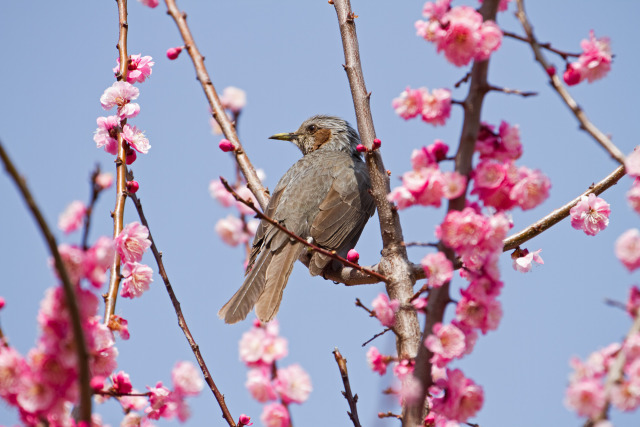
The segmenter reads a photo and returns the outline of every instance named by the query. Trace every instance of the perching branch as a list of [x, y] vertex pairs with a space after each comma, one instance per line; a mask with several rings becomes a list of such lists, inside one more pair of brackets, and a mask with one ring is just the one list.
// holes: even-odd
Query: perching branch
[[192, 335], [182, 312], [181, 307], [170, 282], [162, 260], [162, 254], [158, 250], [152, 235], [150, 228], [143, 211], [141, 203], [135, 194], [129, 194], [135, 206], [142, 224], [149, 230], [149, 239], [151, 242], [151, 249], [158, 266], [159, 273], [162, 278], [170, 298], [178, 319], [178, 323], [184, 334], [194, 354], [198, 364], [203, 373], [206, 382], [214, 395], [215, 398], [222, 411], [223, 417], [231, 427], [236, 427], [235, 422], [225, 402], [224, 395], [220, 392], [215, 383], [202, 356], [198, 345]]
[[333, 351], [334, 356], [339, 368], [345, 390], [342, 393], [349, 405], [350, 411], [346, 411], [354, 426], [355, 427], [361, 427], [357, 412], [357, 408], [356, 404], [358, 399], [358, 395], [352, 395], [347, 369], [347, 360], [342, 356], [337, 347]]
[[[395, 328], [397, 336], [396, 346], [399, 357], [407, 358], [415, 357], [420, 346], [420, 327], [416, 313], [409, 301], [413, 293], [414, 278], [406, 250], [402, 243], [404, 239], [397, 210], [386, 199], [390, 190], [389, 179], [380, 154], [380, 150], [368, 150], [365, 159], [371, 180], [372, 192], [379, 218], [381, 235], [383, 244], [382, 256], [379, 266], [381, 273], [390, 280], [386, 283], [386, 289], [390, 298], [400, 301], [400, 309], [396, 314]], [[366, 90], [359, 54], [359, 48], [355, 25], [356, 15], [352, 12], [349, 0], [333, 0], [337, 15], [345, 58], [344, 68], [348, 78], [354, 105], [358, 129], [362, 144], [371, 149], [373, 141], [376, 137], [369, 103], [371, 94]]]
[[79, 420], [84, 421], [88, 426], [91, 421], [91, 398], [92, 394], [90, 386], [89, 359], [81, 321], [79, 308], [74, 287], [70, 280], [68, 273], [59, 252], [57, 243], [24, 179], [19, 173], [0, 142], [0, 156], [8, 173], [15, 183], [33, 215], [54, 259], [55, 267], [61, 279], [67, 307], [72, 325], [79, 375], [80, 402], [79, 413]]
[[625, 170], [624, 166], [620, 166], [601, 181], [594, 185], [590, 186], [588, 190], [564, 205], [519, 232], [508, 237], [503, 241], [504, 245], [503, 251], [507, 251], [515, 249], [520, 245], [538, 235], [569, 216], [571, 208], [579, 202], [582, 196], [587, 196], [592, 193], [598, 195], [617, 183], [625, 174]]
[[257, 175], [256, 171], [245, 152], [239, 139], [235, 127], [231, 122], [226, 114], [204, 64], [204, 58], [197, 47], [186, 20], [186, 13], [181, 13], [178, 8], [175, 0], [165, 0], [169, 14], [175, 21], [184, 42], [185, 47], [193, 62], [198, 80], [201, 84], [213, 115], [225, 136], [235, 147], [233, 153], [240, 168], [247, 182], [248, 187], [255, 196], [262, 209], [266, 209], [270, 197]]
[[[114, 225], [113, 237], [114, 239], [119, 235], [123, 228], [124, 218], [124, 211], [126, 199], [126, 144], [124, 142], [120, 126], [117, 130], [117, 154], [115, 162], [116, 166], [116, 201], [114, 210], [112, 214]], [[119, 28], [120, 26], [118, 46], [120, 62], [120, 67], [117, 76], [118, 80], [127, 81], [129, 59], [127, 51], [127, 35], [128, 31], [127, 12], [127, 0], [117, 0], [119, 16]], [[110, 272], [110, 278], [107, 292], [104, 297], [105, 303], [105, 312], [104, 323], [107, 324], [112, 315], [115, 313], [115, 306], [121, 277], [120, 272], [121, 259], [120, 254], [116, 252]], [[121, 126], [124, 126], [126, 120], [122, 120]]]
[[360, 271], [378, 279], [380, 281], [386, 282], [389, 280], [386, 277], [374, 271], [358, 265], [338, 255], [335, 250], [330, 251], [320, 247], [299, 236], [286, 228], [281, 223], [266, 215], [256, 208], [252, 201], [248, 201], [238, 195], [224, 178], [220, 177], [220, 179], [225, 188], [234, 198], [254, 211], [257, 217], [268, 222], [300, 243], [317, 252], [329, 257], [355, 269], [359, 269]]
[[[559, 76], [555, 73], [549, 76], [551, 85], [561, 97], [576, 117], [580, 123], [580, 128], [584, 130], [588, 133], [620, 164], [624, 164], [625, 155], [620, 150], [607, 136], [591, 123], [582, 109], [571, 96], [563, 84]], [[523, 0], [517, 0], [518, 12], [515, 14], [520, 21], [528, 38], [528, 41], [534, 53], [536, 59], [540, 64], [546, 73], [550, 66], [543, 54], [539, 43], [535, 37], [532, 26], [528, 19], [524, 9], [524, 4]]]
[[[550, 51], [551, 52], [555, 53], [560, 56], [566, 61], [570, 57], [577, 57], [581, 56], [579, 54], [566, 52], [552, 47], [550, 42], [545, 43], [540, 43], [539, 46]], [[515, 33], [503, 30], [503, 35], [506, 37], [512, 38], [516, 40], [522, 41], [526, 43], [531, 43], [530, 40], [525, 37], [519, 35]]]

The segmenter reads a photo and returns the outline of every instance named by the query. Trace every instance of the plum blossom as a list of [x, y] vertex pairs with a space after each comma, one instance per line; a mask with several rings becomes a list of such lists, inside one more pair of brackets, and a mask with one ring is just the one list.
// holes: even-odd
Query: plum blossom
[[625, 160], [625, 169], [628, 174], [633, 177], [640, 177], [640, 148], [636, 147], [633, 152], [628, 155]]
[[184, 48], [185, 47], [179, 46], [181, 47], [174, 47], [170, 48], [166, 51], [166, 55], [169, 60], [173, 60], [177, 59]]
[[630, 290], [628, 299], [626, 305], [626, 309], [629, 314], [634, 319], [640, 308], [640, 288], [637, 286], [632, 286]]
[[221, 219], [216, 223], [215, 230], [223, 241], [230, 246], [236, 246], [247, 242], [253, 235], [247, 230], [245, 230], [245, 223], [240, 219], [229, 214], [226, 218]]
[[262, 423], [267, 427], [289, 427], [290, 423], [290, 418], [289, 413], [286, 407], [279, 403], [272, 403], [265, 406], [262, 413], [261, 418]]
[[444, 125], [450, 115], [451, 107], [451, 91], [447, 89], [434, 89], [431, 94], [427, 88], [412, 89], [408, 86], [399, 96], [392, 101], [392, 106], [398, 115], [406, 120], [420, 115], [424, 121], [435, 126]]
[[125, 262], [138, 262], [142, 260], [143, 253], [151, 246], [151, 242], [149, 239], [149, 232], [147, 228], [138, 222], [133, 222], [126, 225], [120, 233], [115, 239], [116, 249]]
[[107, 117], [97, 117], [97, 123], [98, 127], [95, 132], [93, 138], [97, 148], [103, 147], [106, 152], [116, 156], [117, 152], [117, 131], [120, 124], [120, 118], [117, 116], [109, 116]]
[[618, 258], [629, 271], [632, 271], [640, 267], [640, 231], [635, 228], [626, 231], [616, 240], [615, 247], [615, 253]]
[[[143, 83], [151, 74], [154, 63], [151, 56], [146, 56], [142, 57], [140, 53], [134, 55], [130, 55], [127, 76], [127, 82], [132, 84], [136, 82]], [[119, 73], [120, 67], [120, 59], [118, 56], [117, 61], [117, 66], [112, 70], [116, 75]]]
[[296, 364], [278, 370], [274, 383], [274, 388], [278, 393], [284, 403], [302, 403], [307, 400], [312, 390], [311, 380], [309, 376], [300, 365]]
[[629, 205], [638, 213], [640, 213], [640, 178], [636, 178], [630, 190], [626, 194]]
[[244, 414], [241, 414], [238, 421], [239, 426], [249, 426], [253, 425], [253, 422], [251, 422], [251, 418], [248, 416]]
[[423, 88], [419, 89], [412, 89], [408, 86], [400, 95], [398, 98], [393, 99], [392, 106], [396, 113], [402, 118], [406, 120], [416, 117], [422, 110], [422, 105], [423, 93], [426, 89]]
[[483, 122], [478, 133], [475, 150], [479, 152], [481, 159], [492, 159], [504, 162], [510, 160], [516, 160], [521, 157], [523, 150], [518, 125], [511, 126], [508, 122], [502, 121], [499, 127], [498, 133], [495, 133], [494, 126]]
[[193, 363], [186, 361], [178, 361], [171, 372], [172, 381], [175, 392], [185, 396], [193, 396], [199, 394], [204, 386], [204, 382], [201, 376], [201, 372], [195, 367]]
[[458, 369], [452, 370], [446, 369], [446, 379], [440, 379], [436, 382], [436, 386], [445, 391], [444, 395], [433, 398], [433, 411], [445, 417], [450, 420], [454, 420], [463, 423], [468, 419], [476, 414], [482, 407], [484, 400], [484, 394], [482, 388], [470, 379], [465, 377], [463, 373]]
[[118, 115], [121, 119], [126, 118], [132, 118], [138, 115], [140, 108], [137, 103], [131, 103], [131, 101], [137, 99], [139, 95], [139, 89], [127, 82], [117, 81], [110, 87], [106, 89], [100, 99], [101, 104], [103, 109], [108, 110], [114, 107], [117, 107]]
[[530, 271], [532, 267], [534, 262], [538, 264], [544, 264], [543, 260], [539, 254], [542, 250], [542, 249], [532, 252], [530, 252], [526, 249], [517, 251], [512, 255], [513, 265], [514, 270], [525, 273]]
[[460, 357], [465, 353], [465, 334], [456, 325], [452, 324], [443, 325], [439, 322], [434, 325], [432, 333], [425, 339], [424, 344], [434, 355], [432, 362], [438, 366], [443, 367], [453, 359]]
[[394, 366], [393, 371], [394, 375], [400, 380], [403, 381], [414, 372], [415, 364], [415, 360], [411, 359], [402, 359]]
[[123, 276], [120, 296], [127, 298], [133, 298], [141, 296], [145, 292], [149, 290], [149, 286], [153, 279], [152, 277], [153, 273], [152, 269], [148, 266], [137, 262], [127, 262], [123, 264], [121, 271]]
[[439, 287], [451, 280], [453, 273], [453, 265], [450, 260], [448, 260], [445, 254], [441, 252], [427, 254], [421, 261], [421, 264], [427, 278], [430, 286], [434, 288]]
[[278, 323], [274, 320], [265, 327], [259, 324], [243, 334], [239, 343], [239, 349], [240, 359], [249, 366], [258, 366], [269, 365], [275, 361], [285, 357], [288, 353], [288, 344], [285, 338], [278, 336]]
[[249, 391], [252, 397], [259, 402], [263, 403], [269, 401], [277, 399], [277, 395], [270, 377], [270, 369], [266, 366], [250, 369], [247, 373], [247, 381], [245, 382], [245, 386]]
[[58, 224], [58, 228], [67, 234], [68, 234], [76, 230], [82, 226], [87, 209], [83, 202], [77, 200], [70, 203], [63, 212], [59, 215]]
[[579, 416], [594, 418], [602, 411], [606, 403], [604, 389], [602, 382], [598, 379], [594, 378], [586, 378], [579, 381], [571, 382], [566, 392], [565, 405], [577, 412]]
[[113, 183], [114, 178], [112, 173], [100, 173], [96, 176], [95, 180], [95, 184], [102, 190], [105, 190], [111, 187]]
[[159, 4], [159, 0], [138, 0], [139, 2], [148, 7], [153, 8], [157, 7]]
[[571, 220], [571, 225], [574, 229], [583, 230], [587, 235], [594, 236], [599, 232], [603, 230], [608, 226], [609, 220], [609, 216], [611, 212], [609, 204], [592, 193], [587, 196], [582, 196], [580, 201], [570, 210]]
[[388, 296], [384, 293], [380, 293], [374, 300], [372, 303], [373, 308], [376, 316], [380, 321], [382, 325], [388, 327], [392, 327], [395, 323], [395, 313], [398, 311], [400, 304], [398, 300], [389, 300]]
[[230, 86], [223, 89], [222, 95], [220, 98], [223, 108], [231, 110], [235, 114], [239, 113], [246, 105], [246, 93], [244, 90], [231, 86]]
[[151, 146], [148, 139], [145, 137], [144, 132], [138, 130], [136, 126], [131, 126], [128, 124], [124, 124], [122, 131], [122, 135], [123, 139], [129, 143], [129, 145], [137, 151], [143, 154], [147, 154]]
[[210, 181], [209, 188], [209, 192], [212, 198], [216, 199], [222, 206], [226, 207], [230, 207], [234, 205], [236, 201], [232, 194], [228, 192], [222, 183], [217, 179]]
[[377, 348], [372, 346], [369, 350], [366, 355], [368, 365], [373, 371], [383, 375], [386, 373], [388, 364], [390, 363], [392, 358], [388, 356], [384, 356], [380, 354]]

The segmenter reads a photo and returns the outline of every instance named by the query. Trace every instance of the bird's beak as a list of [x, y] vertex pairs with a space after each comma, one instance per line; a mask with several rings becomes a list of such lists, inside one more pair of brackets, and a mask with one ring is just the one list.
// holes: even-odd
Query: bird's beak
[[269, 139], [278, 140], [290, 141], [294, 140], [297, 136], [297, 134], [293, 133], [279, 133], [269, 137]]

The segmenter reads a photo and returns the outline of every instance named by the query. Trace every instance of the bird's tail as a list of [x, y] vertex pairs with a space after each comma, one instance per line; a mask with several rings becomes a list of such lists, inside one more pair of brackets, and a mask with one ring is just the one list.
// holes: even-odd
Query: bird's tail
[[245, 319], [252, 308], [256, 305], [256, 315], [263, 322], [270, 322], [278, 311], [284, 289], [286, 285], [294, 264], [300, 254], [300, 244], [288, 241], [284, 246], [274, 251], [266, 248], [256, 261], [240, 288], [220, 310], [217, 315], [230, 325]]

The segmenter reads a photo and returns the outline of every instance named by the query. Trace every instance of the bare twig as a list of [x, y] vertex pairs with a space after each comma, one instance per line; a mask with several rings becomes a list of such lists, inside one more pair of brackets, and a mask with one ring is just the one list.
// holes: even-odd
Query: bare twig
[[[584, 130], [588, 133], [620, 164], [624, 164], [625, 155], [620, 150], [609, 138], [594, 125], [590, 121], [583, 110], [571, 96], [561, 81], [560, 77], [555, 73], [549, 76], [550, 80], [552, 86], [577, 118], [580, 124], [580, 128]], [[534, 53], [536, 59], [540, 64], [547, 74], [550, 65], [547, 61], [541, 50], [541, 46], [534, 35], [532, 26], [528, 19], [524, 9], [524, 4], [523, 0], [517, 0], [518, 11], [516, 14], [522, 25], [524, 30], [528, 37], [528, 41]]]
[[263, 213], [254, 205], [252, 201], [248, 201], [238, 195], [224, 178], [220, 177], [221, 182], [229, 193], [238, 201], [242, 203], [254, 211], [257, 217], [268, 222], [297, 241], [311, 249], [351, 267], [351, 268], [358, 269], [363, 272], [382, 281], [387, 282], [387, 278], [373, 270], [369, 270], [338, 255], [335, 250], [331, 251], [320, 247], [308, 241], [289, 230], [277, 221], [269, 217]]
[[162, 278], [170, 298], [178, 319], [178, 323], [184, 334], [194, 354], [206, 381], [222, 411], [223, 417], [231, 427], [236, 427], [235, 422], [225, 402], [224, 396], [217, 387], [213, 379], [203, 358], [198, 345], [192, 335], [182, 312], [180, 304], [176, 296], [165, 269], [162, 259], [162, 255], [158, 250], [152, 235], [150, 228], [143, 211], [141, 203], [135, 194], [131, 194], [130, 196], [135, 206], [142, 223], [149, 231], [149, 239], [151, 242], [151, 249], [159, 269], [159, 273]]
[[352, 395], [347, 368], [347, 360], [342, 356], [337, 347], [333, 351], [334, 356], [339, 368], [345, 390], [342, 393], [349, 405], [350, 411], [346, 411], [354, 426], [355, 427], [361, 427], [357, 412], [357, 408], [356, 404], [358, 399], [358, 395]]
[[90, 378], [88, 361], [89, 357], [86, 346], [75, 290], [59, 252], [57, 243], [41, 212], [28, 188], [24, 179], [19, 173], [0, 142], [0, 156], [8, 173], [15, 183], [33, 215], [54, 259], [55, 266], [62, 282], [67, 307], [72, 325], [76, 355], [78, 360], [80, 399], [79, 419], [89, 424], [91, 420], [91, 397]]
[[604, 303], [609, 306], [621, 309], [626, 312], [627, 310], [627, 306], [625, 303], [607, 298], [605, 298]]
[[[550, 51], [551, 52], [555, 53], [560, 56], [566, 61], [570, 57], [579, 57], [579, 54], [566, 52], [552, 47], [550, 42], [545, 43], [540, 43], [539, 46]], [[519, 35], [515, 33], [503, 30], [503, 34], [504, 36], [528, 43], [531, 43], [530, 39]]]
[[[489, 60], [475, 61], [472, 68], [468, 94], [465, 103], [464, 117], [459, 146], [456, 156], [455, 170], [459, 173], [468, 177], [472, 170], [472, 160], [480, 124], [481, 114], [484, 97], [487, 92], [488, 82], [487, 78], [488, 72]], [[421, 424], [424, 418], [426, 393], [433, 382], [431, 374], [432, 366], [431, 360], [433, 353], [422, 344], [419, 349], [416, 359], [414, 375], [421, 385], [421, 395], [403, 413], [403, 426], [413, 426]], [[422, 337], [425, 337], [432, 333], [433, 326], [438, 322], [442, 322], [446, 307], [451, 300], [449, 293], [450, 282], [446, 282], [443, 286], [431, 290], [429, 296], [426, 319]], [[484, 20], [495, 20], [498, 8], [499, 0], [485, 0], [479, 10]], [[448, 211], [464, 209], [466, 202], [466, 191], [459, 197], [449, 201]], [[443, 247], [444, 252], [449, 260], [455, 264], [456, 258], [455, 252]]]
[[[412, 297], [415, 280], [412, 274], [411, 264], [408, 260], [406, 249], [402, 244], [404, 240], [398, 213], [388, 201], [386, 197], [390, 190], [389, 179], [378, 149], [368, 152], [365, 156], [372, 185], [372, 193], [378, 213], [383, 246], [382, 257], [379, 266], [381, 273], [389, 279], [385, 286], [390, 298], [400, 301], [400, 309], [396, 314], [395, 328], [397, 337], [396, 346], [399, 357], [415, 357], [420, 346], [420, 327], [417, 315], [408, 301]], [[370, 94], [366, 89], [361, 65], [354, 17], [349, 0], [333, 0], [337, 15], [345, 58], [344, 68], [348, 78], [354, 104], [358, 130], [363, 144], [368, 148], [372, 147], [373, 141], [376, 137], [370, 107]]]
[[403, 417], [401, 415], [393, 413], [390, 411], [389, 411], [385, 413], [381, 412], [378, 413], [378, 418], [382, 419], [385, 418], [395, 418], [402, 421], [403, 419]]
[[[117, 156], [115, 161], [116, 167], [116, 201], [114, 210], [112, 213], [114, 224], [113, 237], [115, 238], [119, 235], [123, 228], [124, 218], [124, 211], [126, 199], [126, 145], [123, 139], [120, 127], [117, 131]], [[119, 16], [119, 26], [120, 26], [118, 47], [119, 51], [120, 67], [118, 74], [118, 79], [125, 81], [127, 80], [128, 67], [129, 59], [127, 51], [127, 35], [128, 31], [127, 12], [127, 4], [126, 0], [117, 0]], [[104, 323], [107, 324], [112, 315], [115, 313], [115, 306], [121, 277], [120, 272], [121, 259], [120, 254], [116, 252], [111, 268], [109, 284], [107, 292], [104, 296], [105, 304], [105, 310]], [[126, 120], [123, 120], [121, 126], [124, 126]]]
[[518, 95], [524, 97], [534, 96], [538, 95], [538, 93], [533, 91], [523, 91], [515, 89], [504, 88], [492, 85], [489, 85], [487, 90], [501, 92], [507, 94], [511, 94]]
[[403, 242], [402, 244], [406, 247], [410, 247], [414, 246], [421, 247], [433, 247], [437, 248], [439, 244], [435, 243], [423, 242]]
[[516, 248], [520, 245], [538, 235], [559, 222], [563, 219], [569, 216], [571, 208], [579, 202], [582, 196], [586, 196], [592, 193], [598, 195], [617, 183], [625, 174], [624, 166], [620, 166], [602, 180], [574, 199], [522, 230], [510, 236], [504, 240], [504, 251], [512, 250]]
[[371, 342], [377, 338], [383, 335], [389, 331], [393, 329], [390, 328], [385, 328], [384, 330], [376, 334], [371, 338], [362, 344], [361, 346], [364, 347]]
[[93, 213], [93, 209], [100, 193], [103, 188], [96, 183], [96, 179], [100, 173], [100, 167], [98, 163], [96, 167], [92, 173], [90, 178], [91, 186], [91, 194], [90, 198], [85, 214], [85, 220], [83, 232], [82, 243], [82, 249], [86, 251], [88, 248], [88, 237], [90, 229], [92, 213]]
[[263, 186], [253, 166], [245, 152], [236, 133], [236, 129], [229, 119], [223, 108], [211, 79], [204, 64], [204, 58], [197, 47], [186, 20], [186, 14], [179, 11], [175, 0], [165, 0], [169, 15], [173, 18], [177, 25], [184, 42], [185, 47], [193, 62], [198, 80], [201, 84], [213, 115], [225, 136], [235, 147], [233, 153], [240, 168], [248, 184], [249, 188], [255, 196], [262, 209], [265, 210], [269, 200], [269, 195], [267, 191]]

